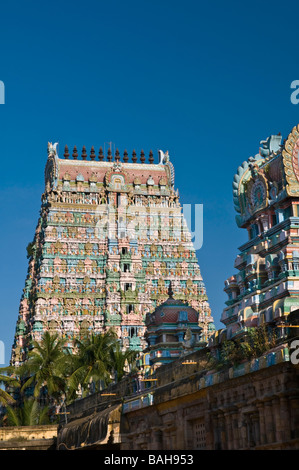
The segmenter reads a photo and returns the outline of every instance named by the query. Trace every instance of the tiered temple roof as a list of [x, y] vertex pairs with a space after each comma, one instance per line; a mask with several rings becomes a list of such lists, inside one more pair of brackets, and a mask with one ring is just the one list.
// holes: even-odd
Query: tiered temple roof
[[236, 273], [225, 281], [225, 290], [229, 297], [221, 319], [226, 327], [221, 334], [228, 338], [239, 338], [251, 327], [266, 324], [276, 327], [279, 333], [283, 333], [283, 327], [290, 312], [299, 308], [299, 215], [298, 211], [299, 197], [299, 169], [298, 162], [299, 140], [299, 126], [295, 126], [283, 142], [281, 134], [273, 135], [261, 142], [258, 154], [245, 161], [238, 169], [233, 181], [233, 199], [237, 214], [236, 219], [238, 226], [248, 231], [248, 241], [242, 245], [235, 261]]
[[67, 347], [72, 348], [74, 339], [86, 334], [99, 333], [114, 328], [124, 348], [143, 350], [145, 346], [145, 317], [167, 298], [169, 283], [172, 282], [175, 298], [188, 303], [199, 312], [198, 321], [206, 337], [209, 333], [209, 324], [213, 321], [190, 233], [183, 216], [178, 193], [174, 188], [174, 168], [167, 152], [159, 151], [159, 161], [155, 164], [152, 150], [146, 160], [145, 153], [141, 150], [139, 162], [134, 150], [130, 162], [127, 150], [121, 159], [118, 149], [113, 156], [110, 147], [105, 155], [101, 147], [97, 156], [93, 146], [88, 154], [84, 146], [80, 156], [75, 145], [71, 155], [66, 145], [62, 159], [58, 154], [58, 145], [48, 143], [48, 157], [45, 169], [45, 191], [42, 196], [41, 211], [33, 242], [28, 245], [29, 268], [21, 303], [11, 361], [17, 364], [25, 360], [32, 340], [39, 340], [45, 330], [58, 333], [64, 338]]

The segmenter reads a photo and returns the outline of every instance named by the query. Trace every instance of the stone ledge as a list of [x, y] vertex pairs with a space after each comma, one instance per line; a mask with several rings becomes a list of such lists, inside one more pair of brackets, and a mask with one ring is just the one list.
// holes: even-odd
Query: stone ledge
[[0, 448], [4, 443], [15, 442], [22, 442], [23, 445], [26, 442], [50, 440], [56, 438], [58, 426], [56, 425], [39, 425], [35, 426], [16, 426], [4, 427], [0, 428]]
[[56, 436], [55, 438], [45, 439], [34, 439], [30, 440], [22, 439], [21, 440], [15, 439], [0, 442], [0, 451], [3, 450], [56, 450]]

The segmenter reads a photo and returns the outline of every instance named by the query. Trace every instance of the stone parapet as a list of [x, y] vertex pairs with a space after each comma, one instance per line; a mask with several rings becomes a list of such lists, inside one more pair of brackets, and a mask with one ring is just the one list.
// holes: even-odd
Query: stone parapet
[[57, 431], [58, 427], [57, 425], [38, 425], [36, 426], [22, 426], [0, 427], [0, 450], [55, 450], [56, 446]]

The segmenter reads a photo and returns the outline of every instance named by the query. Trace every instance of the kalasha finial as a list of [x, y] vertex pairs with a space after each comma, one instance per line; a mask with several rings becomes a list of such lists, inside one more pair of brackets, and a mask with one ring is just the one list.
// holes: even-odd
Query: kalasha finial
[[99, 150], [99, 155], [98, 157], [100, 161], [103, 161], [104, 159], [103, 149], [101, 146]]
[[132, 160], [135, 164], [137, 161], [137, 157], [135, 149], [134, 149], [132, 153]]
[[69, 154], [68, 147], [69, 146], [65, 145], [64, 156], [65, 159], [68, 159], [69, 158]]
[[172, 281], [171, 283], [171, 280], [168, 288], [168, 294], [169, 298], [173, 298]]
[[72, 156], [74, 160], [77, 160], [78, 156], [77, 147], [75, 146], [74, 145], [73, 152]]
[[153, 153], [151, 149], [149, 155], [149, 160], [150, 164], [153, 164], [154, 160]]
[[86, 148], [84, 145], [82, 149], [82, 153], [81, 155], [83, 160], [86, 160], [87, 159], [87, 155]]
[[120, 154], [118, 149], [116, 149], [115, 154], [115, 161], [119, 161], [120, 159]]
[[91, 160], [95, 160], [96, 155], [95, 154], [94, 146], [91, 147], [90, 158]]
[[110, 163], [112, 160], [112, 154], [110, 146], [108, 150], [108, 154], [107, 158]]
[[126, 149], [124, 152], [124, 156], [123, 160], [124, 162], [128, 162], [128, 153]]
[[141, 163], [144, 163], [145, 161], [145, 155], [143, 150], [141, 150], [141, 155], [140, 159]]

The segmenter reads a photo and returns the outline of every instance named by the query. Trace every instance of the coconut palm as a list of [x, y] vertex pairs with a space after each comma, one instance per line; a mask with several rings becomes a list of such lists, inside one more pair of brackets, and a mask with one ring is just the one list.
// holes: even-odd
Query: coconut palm
[[62, 393], [65, 392], [66, 382], [64, 375], [65, 363], [65, 353], [63, 349], [63, 340], [56, 334], [52, 335], [48, 332], [45, 332], [40, 343], [33, 341], [33, 349], [30, 351], [28, 359], [22, 366], [22, 372], [27, 375], [27, 379], [22, 387], [22, 391], [31, 387], [33, 388], [33, 395], [35, 398], [39, 397], [42, 393], [46, 395], [46, 400], [49, 401], [57, 400]]
[[21, 406], [16, 406], [10, 405], [6, 407], [6, 424], [9, 426], [29, 426], [46, 424], [50, 424], [49, 411], [49, 407], [41, 407], [36, 399], [31, 398], [26, 400], [25, 399]]
[[[4, 406], [11, 404], [15, 402], [14, 398], [4, 389], [2, 388], [0, 388], [0, 404]], [[1, 375], [0, 380], [2, 382], [3, 382], [1, 377], [2, 377]]]
[[11, 393], [13, 391], [20, 388], [21, 384], [21, 378], [16, 373], [16, 369], [10, 365], [6, 367], [0, 368], [0, 385], [4, 386], [4, 388], [0, 388], [0, 403], [4, 406], [12, 404], [16, 402]]
[[137, 356], [137, 352], [129, 349], [123, 351], [119, 342], [117, 342], [111, 350], [111, 358], [112, 364], [111, 364], [114, 375], [115, 382], [119, 381], [123, 378], [126, 373], [130, 372], [135, 361]]
[[69, 399], [74, 398], [74, 396], [79, 387], [81, 387], [85, 396], [88, 393], [91, 383], [93, 383], [96, 391], [98, 388], [98, 383], [101, 382], [107, 385], [111, 380], [112, 362], [111, 351], [116, 342], [116, 336], [114, 332], [110, 330], [102, 334], [90, 336], [81, 341], [77, 340], [76, 344], [78, 353], [73, 356], [73, 372], [68, 379], [69, 391]]

